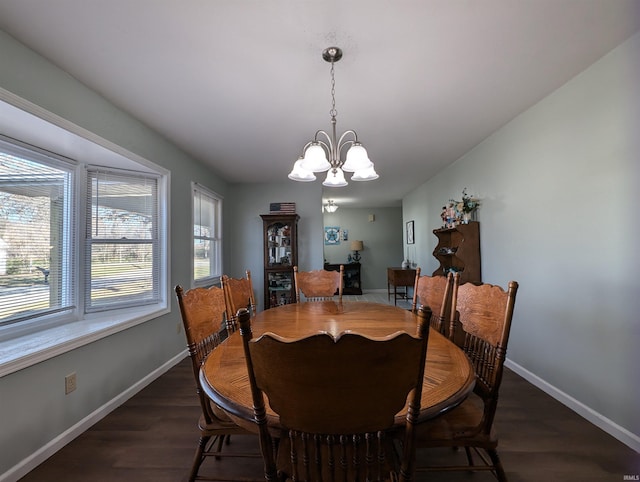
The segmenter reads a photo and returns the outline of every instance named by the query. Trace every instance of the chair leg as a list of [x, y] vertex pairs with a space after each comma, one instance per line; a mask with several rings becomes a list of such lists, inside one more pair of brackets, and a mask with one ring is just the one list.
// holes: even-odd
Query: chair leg
[[[218, 453], [219, 454], [222, 450], [222, 448], [225, 438], [230, 437], [227, 435], [218, 435], [217, 440], [217, 446], [216, 450]], [[216, 460], [220, 460], [220, 455], [216, 455], [215, 458]]]
[[466, 446], [465, 445], [465, 450], [468, 463], [469, 466], [472, 467], [474, 466], [474, 462], [471, 451], [470, 447]]
[[191, 471], [189, 475], [188, 481], [193, 482], [198, 474], [198, 471], [203, 460], [203, 453], [208, 442], [211, 436], [202, 436], [199, 440], [198, 446], [193, 461]]
[[489, 449], [487, 451], [491, 459], [493, 465], [495, 469], [495, 475], [499, 482], [507, 482], [507, 478], [499, 457], [497, 451], [494, 449]]

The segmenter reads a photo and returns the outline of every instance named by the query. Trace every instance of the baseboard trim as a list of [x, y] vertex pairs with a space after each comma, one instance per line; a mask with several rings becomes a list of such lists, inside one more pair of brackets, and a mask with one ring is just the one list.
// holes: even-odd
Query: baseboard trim
[[0, 476], [0, 482], [16, 482], [55, 453], [128, 400], [185, 358], [189, 353], [184, 350], [120, 394], [109, 401], [56, 437], [48, 443]]
[[505, 362], [505, 366], [519, 375], [590, 422], [629, 447], [640, 454], [640, 437], [621, 426], [572, 397], [544, 380], [515, 362], [508, 359]]

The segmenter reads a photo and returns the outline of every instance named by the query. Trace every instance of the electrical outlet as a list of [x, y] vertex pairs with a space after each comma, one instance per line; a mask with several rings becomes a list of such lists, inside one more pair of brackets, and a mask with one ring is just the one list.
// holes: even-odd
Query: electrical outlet
[[64, 377], [66, 378], [65, 379], [65, 394], [68, 394], [72, 392], [77, 389], [77, 384], [76, 373], [74, 372]]

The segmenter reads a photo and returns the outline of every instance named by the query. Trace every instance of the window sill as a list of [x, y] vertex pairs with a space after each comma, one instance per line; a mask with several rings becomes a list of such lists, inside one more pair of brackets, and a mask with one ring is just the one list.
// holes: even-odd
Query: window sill
[[7, 375], [75, 349], [137, 325], [167, 313], [171, 311], [165, 306], [154, 306], [127, 310], [104, 312], [89, 316], [82, 320], [74, 321], [20, 336], [6, 338], [0, 341], [0, 377]]

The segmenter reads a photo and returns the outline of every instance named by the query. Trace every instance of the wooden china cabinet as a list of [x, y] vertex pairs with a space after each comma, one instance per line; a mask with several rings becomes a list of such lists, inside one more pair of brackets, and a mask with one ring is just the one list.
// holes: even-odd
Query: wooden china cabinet
[[297, 226], [299, 218], [298, 214], [265, 214], [261, 216], [263, 223], [264, 251], [264, 310], [276, 306], [295, 302], [296, 298], [293, 272], [293, 268], [298, 262]]

